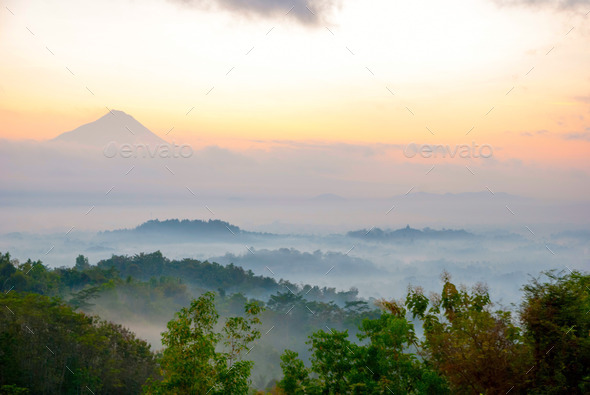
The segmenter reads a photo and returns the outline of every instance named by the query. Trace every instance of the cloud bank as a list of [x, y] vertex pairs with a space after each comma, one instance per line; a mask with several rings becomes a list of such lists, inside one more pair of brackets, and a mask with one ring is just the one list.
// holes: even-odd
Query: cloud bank
[[537, 8], [548, 7], [552, 7], [558, 9], [564, 10], [569, 9], [575, 9], [580, 7], [584, 7], [590, 6], [590, 0], [492, 0], [497, 4], [501, 6], [525, 6]]
[[325, 21], [326, 17], [339, 5], [339, 0], [317, 0], [308, 2], [304, 0], [173, 0], [174, 2], [183, 4], [192, 7], [204, 9], [217, 9], [226, 11], [240, 16], [249, 17], [277, 17], [286, 16], [299, 22], [306, 25], [317, 25]]
[[575, 140], [590, 141], [590, 127], [588, 127], [582, 132], [575, 132], [569, 133], [564, 135], [564, 139], [569, 140]]

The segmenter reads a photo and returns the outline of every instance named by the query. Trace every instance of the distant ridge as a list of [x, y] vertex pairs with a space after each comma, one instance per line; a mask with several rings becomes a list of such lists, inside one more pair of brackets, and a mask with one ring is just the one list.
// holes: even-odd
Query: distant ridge
[[341, 196], [335, 194], [329, 193], [324, 193], [326, 194], [321, 194], [313, 197], [311, 200], [318, 201], [343, 201], [347, 200], [347, 199]]
[[412, 228], [408, 225], [404, 228], [393, 230], [382, 230], [379, 228], [373, 228], [369, 230], [363, 229], [364, 230], [351, 231], [347, 233], [347, 237], [362, 238], [371, 240], [384, 241], [422, 240], [444, 240], [468, 238], [474, 237], [475, 235], [462, 229], [458, 230], [444, 229], [440, 230], [436, 230], [429, 228], [425, 228], [422, 230]]
[[[406, 194], [414, 199], [423, 200], [431, 200], [435, 199], [439, 201], [457, 201], [476, 200], [496, 198], [515, 200], [530, 200], [530, 198], [522, 196], [510, 194], [505, 192], [493, 192], [489, 190], [481, 190], [483, 191], [454, 193], [434, 193], [418, 191], [419, 192], [413, 192]], [[397, 195], [390, 198], [391, 199], [397, 199], [406, 197], [405, 193], [404, 195]]]
[[103, 148], [109, 143], [114, 142], [121, 144], [136, 144], [163, 145], [168, 144], [167, 142], [152, 132], [131, 116], [122, 111], [111, 110], [102, 117], [92, 122], [83, 125], [71, 131], [63, 133], [51, 140], [53, 142], [63, 142], [79, 144], [87, 146], [97, 146]]
[[[107, 237], [155, 237], [159, 240], [168, 239], [178, 240], [199, 238], [204, 239], [211, 239], [228, 238], [237, 241], [244, 241], [243, 237], [266, 237], [279, 238], [283, 235], [272, 233], [248, 231], [228, 222], [216, 219], [203, 220], [177, 219], [170, 219], [162, 220], [154, 219], [145, 222], [133, 228], [121, 229], [99, 232], [99, 235]], [[456, 230], [446, 229], [437, 230], [427, 227], [421, 230], [412, 228], [408, 225], [404, 228], [393, 230], [384, 230], [377, 228], [365, 229], [347, 232], [346, 237], [361, 238], [367, 240], [390, 241], [401, 240], [416, 240], [420, 239], [431, 240], [447, 240], [476, 237], [476, 235], [461, 229]]]

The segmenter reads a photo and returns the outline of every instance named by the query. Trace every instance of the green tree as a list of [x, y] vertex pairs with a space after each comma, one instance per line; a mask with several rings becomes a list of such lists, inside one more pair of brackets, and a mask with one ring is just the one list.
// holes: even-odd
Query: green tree
[[566, 275], [550, 271], [544, 274], [545, 281], [536, 278], [524, 287], [524, 299], [521, 309], [521, 317], [525, 331], [525, 339], [531, 346], [534, 359], [527, 368], [532, 370], [526, 376], [533, 376], [531, 393], [556, 394], [575, 394], [590, 393], [590, 276], [575, 271]]
[[19, 387], [15, 385], [4, 385], [0, 387], [0, 395], [25, 395], [29, 393], [29, 391], [27, 388]]
[[406, 311], [395, 302], [385, 302], [381, 305], [389, 310], [376, 319], [364, 319], [357, 335], [361, 343], [357, 344], [348, 340], [348, 331], [320, 330], [311, 335], [308, 342], [312, 351], [311, 368], [305, 368], [302, 362], [293, 351], [286, 350], [281, 358], [284, 377], [278, 384], [279, 388], [287, 394], [315, 393], [322, 394], [339, 394], [344, 393], [363, 394], [382, 393], [413, 394], [448, 393], [447, 382], [435, 372], [426, 361], [420, 360], [411, 349], [415, 349], [416, 339], [413, 326], [405, 317]]
[[138, 394], [147, 378], [156, 374], [156, 364], [154, 355], [145, 341], [137, 339], [133, 333], [119, 325], [104, 321], [75, 311], [58, 299], [36, 294], [13, 292], [0, 294], [0, 337], [0, 393], [22, 393], [23, 387], [35, 394], [80, 394], [90, 389], [96, 394], [104, 393], [117, 394]]
[[89, 263], [88, 258], [83, 255], [78, 255], [74, 268], [79, 271], [83, 271], [88, 269], [90, 268], [90, 264]]
[[506, 383], [514, 383], [513, 391], [517, 392], [526, 388], [526, 381], [522, 374], [530, 367], [529, 348], [523, 341], [519, 328], [513, 324], [510, 312], [492, 311], [492, 304], [486, 287], [478, 284], [470, 291], [465, 288], [458, 289], [450, 280], [450, 276], [445, 272], [442, 278], [444, 282], [442, 293], [434, 296], [429, 300], [420, 288], [409, 288], [406, 305], [415, 317], [423, 321], [425, 339], [420, 346], [424, 351], [424, 357], [432, 363], [436, 370], [447, 378], [454, 393], [463, 394], [504, 394], [510, 387], [506, 388]]
[[[244, 352], [251, 343], [261, 336], [256, 327], [260, 322], [258, 316], [263, 309], [256, 303], [247, 303], [244, 308], [244, 317], [234, 317], [227, 319], [221, 331], [216, 330], [219, 317], [214, 304], [214, 294], [209, 292], [192, 301], [190, 307], [181, 309], [172, 320], [168, 322], [167, 331], [163, 333], [162, 342], [166, 348], [160, 361], [163, 377], [161, 381], [154, 380], [145, 388], [150, 393], [202, 394], [243, 394], [248, 392], [250, 371], [253, 363], [242, 359]], [[217, 351], [216, 347], [221, 343], [226, 346], [226, 350]]]
[[306, 393], [305, 390], [309, 383], [309, 371], [305, 367], [303, 362], [298, 357], [298, 353], [287, 349], [281, 356], [281, 361], [280, 365], [282, 369], [284, 377], [277, 385], [279, 388], [287, 394], [293, 394], [297, 395]]

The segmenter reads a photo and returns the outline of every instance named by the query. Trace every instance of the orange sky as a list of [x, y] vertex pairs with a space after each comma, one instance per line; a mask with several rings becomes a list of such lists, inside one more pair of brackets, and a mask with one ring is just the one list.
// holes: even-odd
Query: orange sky
[[251, 140], [285, 140], [401, 144], [415, 143], [458, 144], [475, 142], [492, 145], [498, 158], [586, 168], [590, 146], [590, 52], [587, 45], [590, 31], [582, 10], [539, 9], [534, 13], [522, 8], [499, 8], [490, 0], [479, 0], [465, 6], [464, 2], [430, 2], [428, 14], [419, 5], [395, 5], [379, 0], [369, 7], [358, 1], [346, 2], [314, 27], [286, 17], [246, 18], [224, 11], [191, 9], [161, 0], [142, 2], [66, 2], [54, 7], [37, 0], [24, 4], [12, 0], [0, 13], [0, 52], [5, 60], [0, 65], [0, 138], [46, 140], [105, 114], [106, 106], [128, 112], [154, 132], [167, 139], [201, 145], [213, 144], [238, 149], [252, 147]]

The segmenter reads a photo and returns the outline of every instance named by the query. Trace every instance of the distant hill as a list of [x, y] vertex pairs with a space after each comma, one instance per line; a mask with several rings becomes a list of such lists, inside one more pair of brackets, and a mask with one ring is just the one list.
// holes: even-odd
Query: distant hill
[[123, 233], [127, 232], [144, 233], [149, 233], [165, 231], [179, 231], [193, 233], [211, 232], [218, 233], [227, 233], [230, 231], [237, 234], [242, 232], [240, 228], [225, 221], [217, 220], [207, 220], [209, 221], [182, 219], [184, 220], [174, 219], [169, 219], [161, 221], [157, 219], [153, 220], [149, 220], [131, 229], [122, 229], [111, 231], [106, 231], [102, 233]]
[[[483, 191], [456, 193], [446, 193], [442, 194], [425, 192], [412, 192], [408, 195], [411, 196], [413, 201], [432, 201], [453, 203], [454, 202], [458, 203], [479, 201], [481, 200], [488, 201], [493, 197], [497, 199], [500, 199], [512, 201], [521, 201], [532, 200], [532, 199], [525, 197], [502, 192], [494, 192], [493, 194], [488, 190], [481, 190]], [[407, 195], [399, 195], [389, 198], [392, 200], [403, 198]]]
[[255, 274], [250, 270], [246, 270], [242, 267], [231, 263], [224, 265], [215, 262], [203, 261], [187, 258], [180, 260], [171, 260], [163, 256], [160, 250], [152, 253], [141, 253], [132, 257], [113, 255], [111, 258], [99, 261], [96, 266], [99, 269], [108, 271], [114, 268], [116, 273], [122, 278], [131, 277], [145, 281], [163, 276], [170, 278], [179, 279], [184, 283], [195, 286], [202, 290], [218, 291], [223, 289], [229, 293], [240, 292], [248, 296], [267, 299], [270, 295], [278, 293], [297, 293], [304, 294], [307, 300], [328, 302], [332, 301], [343, 305], [347, 302], [360, 300], [358, 296], [358, 289], [352, 288], [347, 291], [337, 291], [336, 288], [322, 287], [306, 284], [296, 284], [282, 278], [279, 282], [273, 278]]
[[369, 230], [365, 229], [347, 232], [347, 237], [362, 238], [370, 240], [384, 241], [425, 240], [442, 240], [459, 239], [475, 237], [475, 235], [464, 230], [454, 230], [448, 229], [436, 230], [429, 228], [425, 228], [422, 230], [412, 228], [408, 225], [404, 228], [393, 230], [383, 230], [379, 228], [374, 228]]
[[51, 140], [53, 142], [62, 142], [79, 144], [87, 146], [97, 146], [103, 148], [111, 142], [116, 142], [120, 144], [133, 144], [164, 145], [168, 144], [167, 142], [152, 132], [131, 116], [122, 111], [112, 110], [97, 120], [83, 125], [71, 131], [63, 133]]
[[[200, 239], [211, 239], [228, 242], [243, 242], [251, 238], [266, 237], [279, 238], [283, 235], [271, 233], [263, 233], [244, 230], [237, 226], [221, 220], [210, 220], [169, 219], [161, 221], [157, 219], [142, 223], [134, 228], [100, 232], [98, 237], [111, 238], [141, 238], [145, 240], [151, 237], [158, 241], [182, 241]], [[346, 236], [350, 237], [384, 241], [393, 240], [418, 240], [422, 239], [439, 240], [446, 240], [475, 237], [475, 235], [462, 229], [458, 230], [447, 229], [437, 230], [428, 227], [421, 230], [412, 228], [408, 225], [404, 228], [393, 230], [383, 230], [379, 228], [365, 229], [347, 232]]]
[[[132, 229], [123, 229], [101, 232], [98, 236], [109, 237], [157, 237], [159, 240], [172, 239], [176, 241], [196, 238], [200, 239], [233, 240], [237, 241], [236, 236], [275, 236], [274, 234], [245, 231], [236, 226], [225, 221], [217, 220], [207, 220], [169, 219], [161, 221], [156, 219], [147, 221]], [[239, 240], [244, 241], [243, 237]]]
[[200, 220], [191, 220], [185, 219], [181, 220], [177, 219], [169, 219], [164, 221], [154, 220], [150, 220], [136, 227], [134, 231], [141, 232], [159, 232], [163, 230], [178, 231], [190, 233], [201, 233], [205, 232], [210, 233], [224, 233], [232, 232], [235, 234], [243, 233], [239, 227], [224, 221], [218, 220], [211, 220], [206, 221]]

